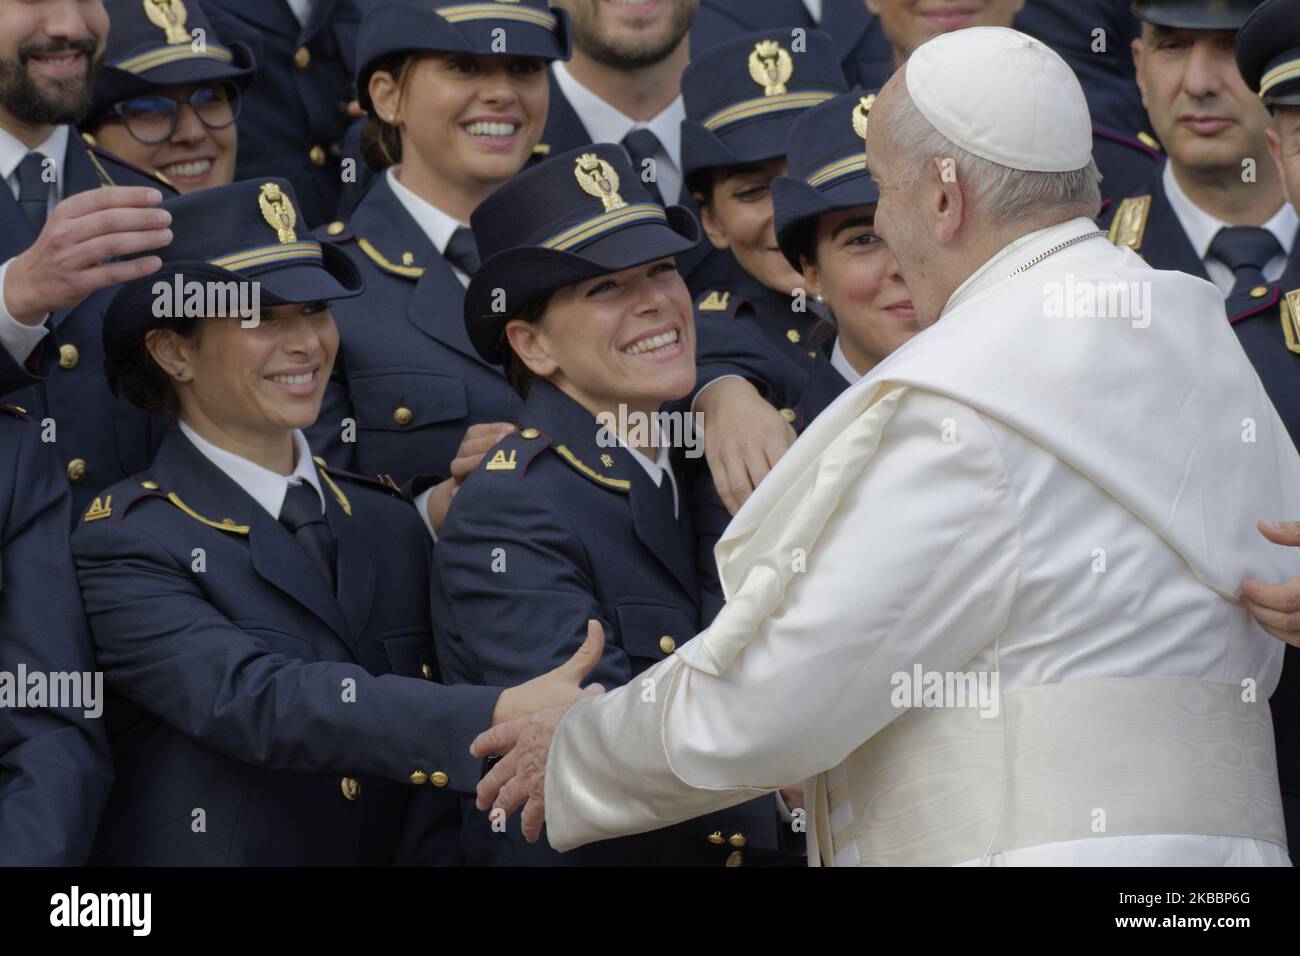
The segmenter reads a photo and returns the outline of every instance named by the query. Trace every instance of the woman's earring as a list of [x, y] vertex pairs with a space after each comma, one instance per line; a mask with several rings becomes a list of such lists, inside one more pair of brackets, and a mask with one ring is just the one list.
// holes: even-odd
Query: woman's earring
[[174, 374], [178, 379], [182, 379], [184, 375], [184, 366], [176, 369]]
[[819, 292], [814, 295], [815, 301], [819, 304], [824, 304], [824, 299], [823, 294]]

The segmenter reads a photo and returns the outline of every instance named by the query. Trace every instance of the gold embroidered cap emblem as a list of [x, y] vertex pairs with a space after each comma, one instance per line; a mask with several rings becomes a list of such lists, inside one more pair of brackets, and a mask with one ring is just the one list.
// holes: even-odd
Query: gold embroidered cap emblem
[[594, 153], [587, 153], [579, 156], [575, 162], [574, 175], [584, 192], [601, 200], [606, 212], [624, 208], [628, 205], [618, 193], [620, 181], [617, 173], [610, 164]]
[[144, 10], [150, 22], [165, 32], [167, 44], [181, 44], [190, 42], [191, 37], [185, 29], [188, 13], [182, 0], [144, 0]]
[[865, 141], [868, 125], [869, 113], [876, 99], [876, 93], [861, 97], [852, 114], [852, 122], [855, 133]]
[[261, 186], [258, 200], [260, 209], [267, 224], [277, 231], [278, 240], [282, 243], [294, 242], [297, 238], [294, 229], [296, 222], [296, 213], [289, 198], [276, 183], [268, 182]]
[[754, 82], [763, 87], [765, 96], [781, 95], [787, 92], [786, 85], [793, 73], [793, 62], [789, 53], [775, 40], [764, 40], [756, 44], [748, 59], [749, 73]]

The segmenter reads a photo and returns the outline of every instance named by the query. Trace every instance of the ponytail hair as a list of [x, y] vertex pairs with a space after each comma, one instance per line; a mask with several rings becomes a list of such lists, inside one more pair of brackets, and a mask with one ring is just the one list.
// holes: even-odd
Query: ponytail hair
[[[360, 136], [360, 146], [363, 158], [369, 167], [376, 172], [381, 172], [391, 166], [400, 164], [402, 155], [400, 130], [397, 126], [382, 119], [378, 114], [372, 101], [367, 113], [367, 119]], [[417, 54], [411, 51], [400, 51], [388, 55], [378, 60], [369, 75], [382, 70], [392, 75], [398, 87], [398, 103], [402, 101], [412, 64], [417, 60]]]

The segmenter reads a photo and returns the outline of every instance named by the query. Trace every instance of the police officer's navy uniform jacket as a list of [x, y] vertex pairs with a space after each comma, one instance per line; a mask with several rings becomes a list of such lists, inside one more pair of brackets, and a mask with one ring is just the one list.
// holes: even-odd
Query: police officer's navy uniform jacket
[[117, 775], [95, 846], [96, 863], [178, 865], [378, 864], [411, 859], [445, 863], [453, 859], [455, 802], [447, 791], [473, 792], [482, 767], [467, 751], [472, 738], [489, 725], [498, 692], [493, 688], [435, 685], [429, 625], [428, 537], [417, 514], [377, 482], [327, 471], [318, 471], [329, 527], [337, 542], [337, 597], [295, 537], [183, 434], [171, 432], [148, 471], [108, 488], [81, 520], [72, 543], [98, 661], [111, 691], [106, 710]]
[[[341, 143], [351, 121], [345, 109], [353, 97], [356, 39], [362, 8], [353, 0], [313, 0], [307, 21], [301, 24], [285, 0], [205, 0], [204, 7], [223, 40], [248, 43], [259, 67], [256, 77], [244, 94], [239, 121], [237, 180], [279, 175], [291, 181], [300, 203], [304, 224], [313, 227], [333, 217], [344, 185], [340, 160]], [[360, 180], [362, 169], [354, 170]]]
[[[67, 536], [70, 521], [67, 483], [53, 450], [41, 440], [41, 426], [12, 405], [0, 405], [0, 671], [19, 681], [19, 674], [76, 674], [93, 673], [95, 666]], [[0, 704], [0, 866], [79, 865], [86, 861], [113, 774], [103, 721], [83, 696], [83, 707], [19, 706], [15, 699]]]
[[[102, 317], [117, 288], [112, 287], [93, 293], [72, 309], [54, 312], [46, 322], [51, 331], [22, 366], [8, 351], [0, 347], [0, 391], [37, 421], [53, 418], [55, 427], [53, 447], [71, 485], [73, 515], [79, 515], [98, 491], [147, 465], [164, 431], [161, 420], [113, 396], [103, 373]], [[88, 146], [73, 130], [69, 135], [63, 170], [63, 198], [103, 186], [151, 186], [170, 196], [168, 186], [104, 152]], [[23, 252], [38, 238], [8, 188], [0, 191], [0, 263]]]
[[[318, 231], [318, 237], [347, 250], [366, 281], [366, 295], [333, 303], [332, 310], [341, 335], [340, 350], [317, 424], [308, 432], [312, 448], [333, 465], [371, 475], [388, 474], [400, 484], [417, 475], [446, 475], [467, 427], [479, 422], [513, 421], [520, 405], [498, 366], [485, 362], [469, 342], [462, 315], [465, 290], [450, 265], [396, 196], [385, 175], [380, 174], [346, 226], [338, 225]], [[355, 442], [344, 441], [344, 419], [355, 421]]]
[[[606, 633], [605, 653], [590, 678], [608, 688], [628, 683], [699, 631], [700, 612], [686, 484], [677, 468], [681, 520], [674, 519], [673, 490], [666, 476], [658, 487], [623, 446], [602, 447], [593, 415], [551, 384], [534, 380], [519, 420], [520, 430], [502, 440], [460, 489], [440, 536], [434, 558], [443, 591], [434, 611], [439, 623], [439, 655], [447, 679], [494, 684], [524, 681], [563, 663], [584, 639], [589, 618], [599, 619]], [[493, 832], [487, 815], [471, 811], [466, 815], [465, 844], [469, 863], [689, 864], [723, 865], [737, 847], [776, 849], [779, 823], [773, 799], [765, 798], [665, 830], [588, 846], [560, 857], [544, 845], [526, 845], [513, 822], [506, 834]]]

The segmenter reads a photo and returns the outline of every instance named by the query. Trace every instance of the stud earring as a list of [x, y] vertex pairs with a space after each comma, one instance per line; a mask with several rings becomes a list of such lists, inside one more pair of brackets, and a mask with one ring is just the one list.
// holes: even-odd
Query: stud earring
[[820, 293], [816, 293], [814, 297], [816, 302], [819, 304], [824, 304], [824, 299], [823, 295], [819, 292]]
[[182, 379], [184, 375], [184, 366], [176, 369], [174, 374], [178, 379]]

